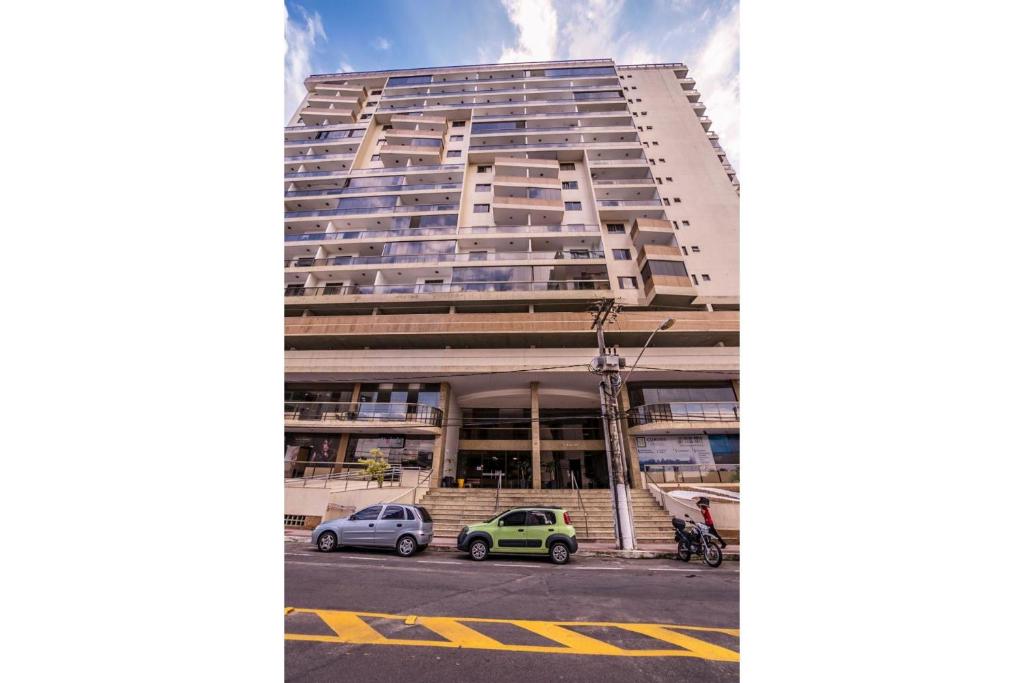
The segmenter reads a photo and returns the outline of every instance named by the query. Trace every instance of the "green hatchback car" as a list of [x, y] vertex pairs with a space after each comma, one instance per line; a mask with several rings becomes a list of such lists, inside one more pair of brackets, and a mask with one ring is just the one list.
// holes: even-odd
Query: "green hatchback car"
[[546, 553], [555, 564], [565, 564], [578, 549], [576, 533], [568, 513], [559, 507], [531, 506], [514, 508], [505, 511], [482, 523], [467, 526], [462, 529], [457, 540], [458, 549], [469, 553], [473, 560], [482, 561], [491, 553], [541, 555]]

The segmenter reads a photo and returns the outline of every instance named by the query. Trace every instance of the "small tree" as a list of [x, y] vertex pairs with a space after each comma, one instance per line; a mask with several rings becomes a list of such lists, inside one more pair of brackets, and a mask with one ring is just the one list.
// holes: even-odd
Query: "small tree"
[[383, 488], [384, 475], [390, 467], [390, 465], [380, 448], [374, 448], [370, 450], [371, 458], [361, 459], [357, 462], [365, 466], [367, 475], [377, 480], [379, 488]]

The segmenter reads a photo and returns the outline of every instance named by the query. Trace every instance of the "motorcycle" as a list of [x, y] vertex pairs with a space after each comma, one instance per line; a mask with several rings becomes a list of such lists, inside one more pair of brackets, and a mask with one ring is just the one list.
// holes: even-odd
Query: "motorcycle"
[[688, 562], [692, 554], [701, 554], [706, 564], [711, 567], [717, 567], [722, 563], [723, 555], [719, 542], [711, 533], [707, 525], [693, 520], [689, 515], [685, 515], [685, 520], [674, 517], [672, 521], [677, 542], [677, 556], [681, 561]]

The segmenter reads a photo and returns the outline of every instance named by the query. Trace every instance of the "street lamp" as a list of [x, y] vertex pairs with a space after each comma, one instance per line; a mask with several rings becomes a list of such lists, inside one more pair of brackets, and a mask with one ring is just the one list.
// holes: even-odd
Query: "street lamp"
[[657, 332], [666, 330], [672, 327], [675, 322], [674, 318], [669, 317], [664, 320], [649, 336], [641, 349], [636, 360], [612, 396], [613, 400], [626, 384], [630, 376], [637, 366], [644, 352], [653, 339]]

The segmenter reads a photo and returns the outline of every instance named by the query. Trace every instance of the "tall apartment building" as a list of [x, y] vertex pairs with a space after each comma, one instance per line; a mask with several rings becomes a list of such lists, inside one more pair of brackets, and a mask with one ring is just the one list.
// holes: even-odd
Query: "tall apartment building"
[[285, 131], [285, 418], [286, 476], [305, 477], [336, 471], [379, 448], [393, 463], [430, 470], [430, 486], [452, 486], [519, 488], [607, 488], [609, 477], [596, 376], [587, 368], [597, 349], [590, 310], [598, 299], [613, 298], [622, 306], [605, 336], [631, 364], [652, 331], [669, 316], [675, 325], [657, 334], [619, 397], [632, 487], [651, 480], [738, 481], [738, 186], [684, 63], [619, 66], [606, 59], [311, 75], [306, 95]]

